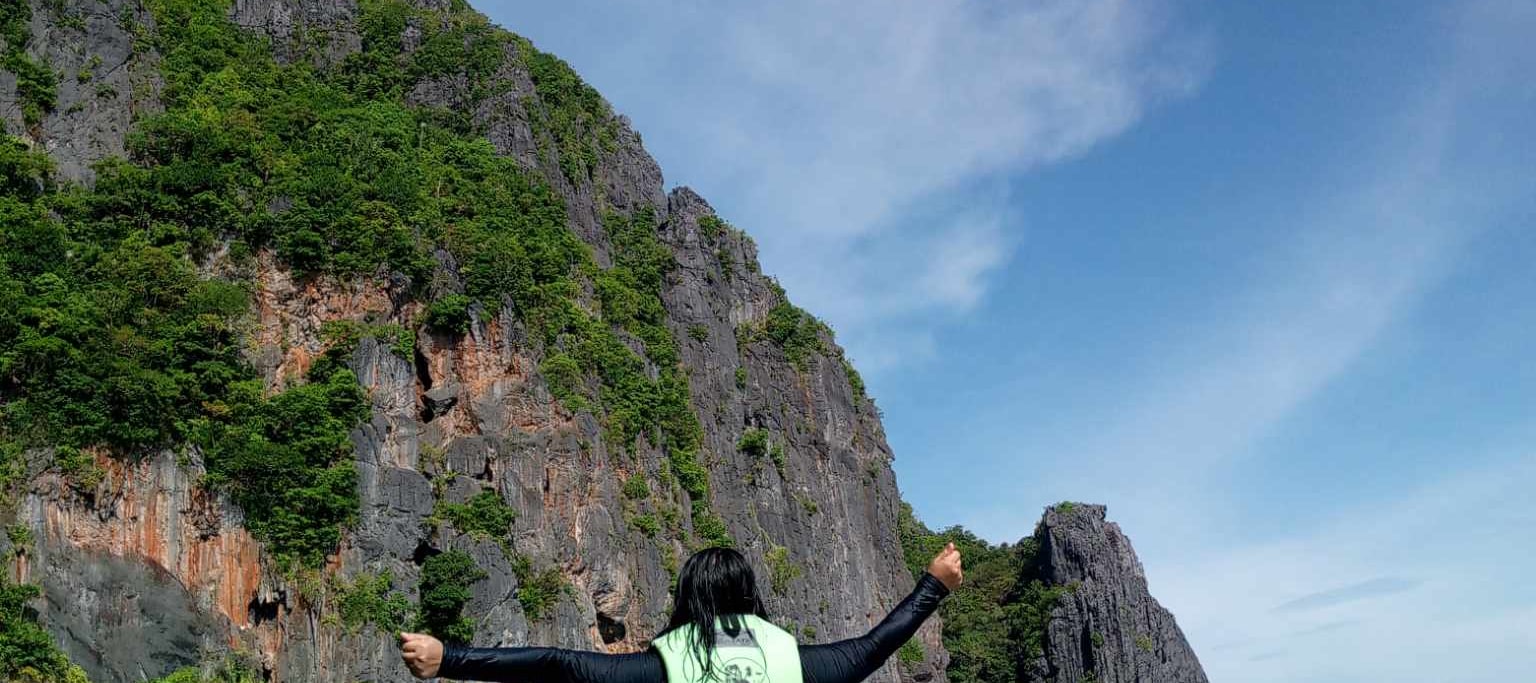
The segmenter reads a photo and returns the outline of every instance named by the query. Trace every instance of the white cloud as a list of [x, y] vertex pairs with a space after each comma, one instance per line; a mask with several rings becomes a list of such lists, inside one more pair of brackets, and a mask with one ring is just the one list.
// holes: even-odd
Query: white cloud
[[[1270, 272], [1254, 274], [1252, 289], [1230, 298], [1219, 311], [1201, 314], [1177, 348], [1149, 358], [1147, 376], [1126, 380], [1123, 404], [1106, 409], [1102, 428], [1073, 442], [1073, 467], [1049, 470], [1031, 485], [1071, 497], [1108, 501], [1118, 513], [1180, 542], [1192, 541], [1242, 495], [1225, 485], [1226, 465], [1245, 456], [1283, 421], [1351, 368], [1424, 294], [1461, 266], [1459, 248], [1490, 222], [1485, 218], [1527, 195], [1536, 175], [1531, 167], [1511, 168], [1510, 160], [1521, 156], [1509, 147], [1489, 146], [1486, 141], [1506, 139], [1505, 131], [1489, 126], [1489, 112], [1533, 109], [1536, 93], [1505, 61], [1532, 61], [1536, 51], [1520, 47], [1518, 23], [1536, 31], [1536, 13], [1487, 2], [1465, 5], [1454, 18], [1444, 65], [1428, 75], [1422, 95], [1405, 107], [1399, 120], [1384, 123], [1374, 159], [1355, 183], [1320, 186], [1308, 209], [1285, 219], [1296, 226], [1294, 243], [1265, 259]], [[1032, 525], [1034, 512], [1014, 507], [978, 511], [965, 523], [988, 537], [1007, 538]], [[1506, 50], [1489, 49], [1489, 43], [1502, 41]]]
[[930, 264], [926, 271], [919, 271], [918, 289], [936, 303], [952, 304], [961, 309], [970, 309], [980, 300], [984, 289], [983, 276], [1004, 261], [996, 224], [974, 223], [961, 223], [927, 254]]
[[[1531, 560], [1529, 547], [1515, 539], [1527, 538], [1536, 514], [1536, 505], [1526, 493], [1536, 484], [1536, 459], [1527, 455], [1407, 493], [1391, 505], [1359, 505], [1339, 513], [1327, 525], [1281, 540], [1167, 560], [1154, 577], [1154, 590], [1175, 612], [1212, 680], [1291, 683], [1374, 680], [1414, 682], [1524, 680], [1536, 666], [1536, 595], [1525, 588]], [[1392, 590], [1358, 590], [1346, 597], [1336, 587], [1353, 584], [1356, 588], [1390, 582]], [[1307, 609], [1285, 609], [1300, 603]]]
[[[1447, 25], [1444, 67], [1426, 75], [1420, 99], [1408, 102], [1401, 120], [1383, 126], [1379, 149], [1356, 182], [1319, 186], [1313, 212], [1296, 216], [1295, 248], [1267, 260], [1273, 271], [1256, 276], [1254, 289], [1189, 333], [1181, 352], [1158, 358], [1149, 380], [1125, 385], [1130, 399], [1078, 450], [1063, 459], [1071, 468], [1045, 468], [1035, 488], [1105, 501], [1142, 551], [1152, 590], [1178, 619], [1214, 681], [1283, 682], [1388, 680], [1413, 682], [1526, 680], [1536, 668], [1536, 591], [1529, 588], [1531, 526], [1536, 520], [1536, 459], [1528, 448], [1509, 454], [1444, 453], [1436, 480], [1415, 490], [1372, 490], [1321, 514], [1327, 524], [1291, 529], [1276, 539], [1257, 542], [1227, 520], [1256, 513], [1226, 475], [1293, 412], [1323, 392], [1380, 342], [1429, 290], [1464, 266], [1459, 248], [1494, 217], [1526, 204], [1536, 173], [1518, 140], [1529, 140], [1536, 90], [1520, 65], [1535, 66], [1536, 11], [1519, 3], [1483, 2], [1460, 5]], [[991, 537], [1004, 538], [1033, 523], [1033, 512], [998, 507], [966, 522]], [[1368, 453], [1360, 460], [1395, 468], [1391, 453]], [[1257, 516], [1284, 520], [1289, 511], [1276, 507]]]
[[[1006, 264], [1018, 240], [1017, 227], [1003, 223], [1007, 195], [974, 191], [987, 177], [1073, 156], [1133, 125], [1154, 102], [1191, 91], [1206, 74], [1204, 41], [1172, 29], [1168, 3], [1121, 0], [1048, 0], [1026, 3], [977, 3], [960, 0], [885, 0], [746, 2], [623, 2], [575, 0], [546, 17], [531, 7], [524, 16], [488, 4], [492, 15], [568, 58], [634, 120], [673, 182], [691, 185], [760, 241], [766, 269], [778, 275], [798, 302], [838, 326], [857, 357], [900, 357], [905, 349], [929, 346], [936, 315], [963, 313], [984, 297], [991, 274]], [[943, 217], [943, 210], [976, 223]]]

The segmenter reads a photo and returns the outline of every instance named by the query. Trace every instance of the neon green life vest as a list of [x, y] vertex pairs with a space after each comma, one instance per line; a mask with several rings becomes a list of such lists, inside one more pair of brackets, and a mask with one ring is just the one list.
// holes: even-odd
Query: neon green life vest
[[712, 677], [705, 682], [698, 657], [694, 654], [691, 636], [694, 629], [692, 625], [683, 626], [653, 641], [652, 645], [662, 657], [667, 675], [667, 683], [803, 683], [797, 643], [794, 636], [773, 624], [754, 615], [740, 615], [743, 628], [734, 639], [721, 628], [717, 618], [717, 636], [712, 658]]

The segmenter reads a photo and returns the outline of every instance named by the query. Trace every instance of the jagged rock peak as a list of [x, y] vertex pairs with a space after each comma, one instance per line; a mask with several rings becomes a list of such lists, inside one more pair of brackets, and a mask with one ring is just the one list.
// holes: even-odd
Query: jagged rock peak
[[1039, 549], [1034, 563], [1025, 569], [1028, 578], [1040, 580], [1060, 593], [1045, 634], [1042, 656], [1020, 663], [1020, 681], [1093, 681], [1100, 683], [1205, 683], [1208, 679], [1172, 614], [1151, 596], [1141, 563], [1118, 525], [1107, 520], [1104, 505], [1062, 503], [1047, 509], [1033, 537]]

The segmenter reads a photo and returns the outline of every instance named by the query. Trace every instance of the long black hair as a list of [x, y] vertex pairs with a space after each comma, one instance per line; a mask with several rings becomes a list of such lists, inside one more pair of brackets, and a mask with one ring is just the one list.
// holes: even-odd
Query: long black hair
[[693, 625], [691, 654], [698, 658], [705, 681], [712, 676], [712, 656], [715, 645], [715, 624], [717, 617], [726, 633], [734, 637], [743, 627], [739, 615], [752, 614], [764, 619], [768, 616], [758, 592], [753, 571], [745, 557], [733, 549], [716, 547], [698, 551], [685, 562], [679, 574], [672, 615], [666, 627], [657, 637], [687, 625]]

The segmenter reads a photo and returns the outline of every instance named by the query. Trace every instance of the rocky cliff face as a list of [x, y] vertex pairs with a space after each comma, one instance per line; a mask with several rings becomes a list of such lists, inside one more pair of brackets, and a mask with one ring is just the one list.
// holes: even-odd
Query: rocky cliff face
[[1115, 523], [1107, 521], [1104, 506], [1066, 503], [1048, 509], [1034, 535], [1037, 551], [1034, 562], [1024, 570], [1027, 580], [1038, 580], [1057, 590], [1056, 605], [1043, 635], [1043, 656], [1020, 661], [1021, 681], [1096, 681], [1102, 683], [1203, 683], [1208, 680], [1172, 615], [1150, 595], [1143, 569], [1128, 540]]
[[[345, 360], [368, 391], [372, 417], [352, 432], [361, 506], [336, 551], [316, 574], [280, 572], [228, 498], [199, 484], [204, 469], [197, 449], [173, 448], [133, 457], [90, 450], [102, 476], [83, 486], [50, 470], [47, 450], [30, 451], [31, 477], [4, 519], [32, 530], [36, 541], [16, 550], [12, 576], [45, 589], [41, 618], [69, 656], [98, 681], [139, 681], [232, 652], [247, 654], [270, 681], [408, 681], [388, 632], [339, 620], [340, 586], [388, 573], [395, 588], [413, 597], [423, 560], [448, 548], [466, 551], [487, 576], [470, 587], [475, 644], [543, 644], [624, 652], [642, 648], [668, 613], [670, 572], [691, 549], [687, 496], [668, 469], [665, 454], [642, 437], [633, 448], [610, 442], [599, 415], [562, 406], [539, 369], [546, 351], [512, 308], [476, 311], [466, 334], [444, 334], [421, 326], [423, 306], [394, 273], [372, 277], [298, 276], [265, 249], [255, 256], [253, 308], [244, 322], [247, 357], [272, 393], [294, 384], [329, 346], [322, 329], [334, 321], [401, 328], [417, 335], [413, 349], [365, 336]], [[411, 104], [465, 112], [494, 147], [543, 179], [564, 200], [568, 227], [590, 247], [600, 266], [611, 265], [613, 244], [601, 225], [604, 213], [653, 210], [655, 235], [676, 260], [660, 293], [703, 436], [699, 457], [709, 473], [709, 506], [772, 588], [769, 610], [808, 640], [830, 640], [863, 632], [910, 588], [894, 529], [899, 501], [881, 424], [828, 335], [814, 353], [791, 359], [783, 346], [754, 333], [784, 294], [756, 269], [754, 246], [743, 234], [722, 226], [705, 200], [685, 188], [665, 192], [660, 170], [621, 118], [584, 173], [570, 173], [570, 160], [541, 117], [556, 104], [543, 100], [516, 44], [506, 43], [487, 89], [463, 70], [423, 76], [404, 95]], [[61, 177], [90, 183], [92, 162], [125, 153], [125, 137], [139, 117], [161, 110], [162, 75], [155, 14], [136, 0], [30, 1], [26, 54], [59, 74], [56, 97], [34, 114], [13, 73], [0, 71], [0, 110], [6, 129], [50, 153]], [[360, 49], [359, 8], [350, 0], [235, 0], [227, 17], [242, 30], [266, 36], [278, 61], [307, 60], [324, 69]], [[505, 539], [464, 533], [433, 520], [436, 507], [468, 500], [490, 490], [517, 514]], [[925, 661], [885, 667], [876, 681], [943, 679], [944, 654], [936, 623], [924, 629]], [[564, 587], [538, 615], [529, 614], [518, 594], [532, 576], [553, 569]], [[450, 255], [440, 252], [432, 288], [443, 294], [464, 289]], [[772, 455], [738, 446], [749, 429], [766, 432]], [[199, 266], [211, 277], [236, 268], [217, 251]], [[406, 50], [418, 47], [425, 27], [412, 20], [400, 36]], [[459, 11], [446, 1], [422, 0], [413, 9], [429, 13]], [[650, 486], [647, 495], [627, 495], [624, 484], [637, 478]]]
[[[242, 359], [268, 397], [303, 386], [311, 369], [340, 359], [367, 391], [367, 417], [350, 429], [347, 458], [356, 472], [355, 512], [321, 562], [294, 569], [255, 528], [197, 442], [125, 450], [91, 443], [35, 444], [9, 449], [23, 425], [0, 426], [0, 469], [1, 548], [11, 579], [42, 585], [41, 619], [65, 653], [96, 681], [140, 681], [235, 656], [268, 681], [406, 681], [389, 630], [419, 599], [424, 566], [453, 551], [466, 554], [476, 570], [464, 608], [474, 644], [542, 644], [623, 652], [641, 649], [664, 621], [676, 565], [695, 547], [728, 538], [754, 562], [777, 620], [811, 642], [861, 634], [911, 587], [898, 528], [903, 514], [878, 413], [826, 328], [789, 304], [778, 285], [758, 271], [754, 244], [687, 187], [668, 190], [637, 134], [559, 62], [496, 28], [455, 0], [232, 0], [218, 20], [262, 41], [260, 59], [344, 75], [338, 88], [427, 113], [418, 125], [481, 139], [557, 198], [563, 226], [591, 256], [565, 294], [617, 342], [618, 352], [644, 369], [634, 381], [684, 389], [683, 402], [698, 443], [681, 453], [654, 424], [619, 439], [608, 378], [596, 369], [559, 373], [574, 350], [508, 297], [475, 297], [458, 325], [431, 325], [436, 305], [476, 292], [459, 250], [438, 241], [424, 250], [425, 269], [379, 267], [344, 273], [294, 267], [291, 244], [231, 237], [243, 213], [280, 219], [296, 202], [288, 193], [258, 197], [260, 182], [217, 197], [183, 197], [215, 244], [192, 258], [199, 277], [241, 283], [250, 307], [234, 321]], [[186, 75], [220, 59], [177, 43], [177, 25], [193, 21], [201, 0], [29, 0], [1, 10], [0, 118], [7, 132], [52, 158], [58, 179], [90, 185], [98, 179], [95, 162], [135, 154], [129, 133], [186, 103]], [[1044, 657], [1021, 664], [1026, 679], [1121, 681], [1205, 680], [1168, 614], [1151, 600], [1129, 545], [1097, 507], [1049, 513], [1037, 537], [1042, 552], [1029, 580], [1074, 589], [1052, 612]], [[944, 681], [948, 659], [936, 619], [874, 681]], [[657, 328], [627, 327], [615, 315], [653, 293], [615, 276], [637, 249], [665, 261], [655, 292]], [[194, 115], [159, 130], [161, 137], [204, 135]], [[200, 114], [250, 95], [212, 88]], [[22, 381], [0, 376], [0, 401], [22, 401]], [[228, 48], [234, 41], [203, 24], [193, 36]], [[199, 78], [234, 83], [245, 75], [228, 68]], [[170, 178], [193, 186], [216, 168]], [[402, 58], [368, 52], [382, 42]], [[133, 158], [145, 168], [165, 160]]]

